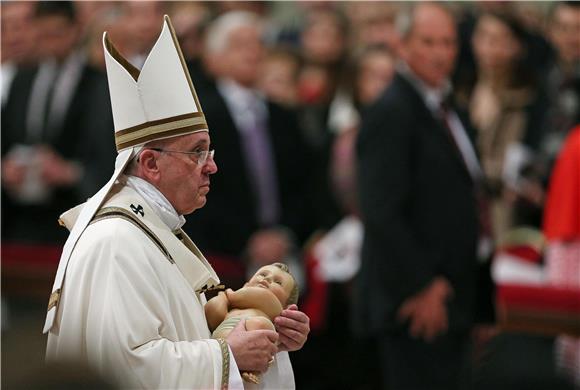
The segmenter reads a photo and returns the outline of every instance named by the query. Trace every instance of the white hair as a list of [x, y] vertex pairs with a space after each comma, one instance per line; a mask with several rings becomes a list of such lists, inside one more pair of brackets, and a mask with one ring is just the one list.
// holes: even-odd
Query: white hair
[[206, 37], [206, 49], [212, 53], [219, 53], [224, 51], [227, 47], [230, 34], [234, 31], [242, 27], [261, 27], [261, 20], [259, 16], [251, 12], [243, 11], [232, 11], [220, 16], [212, 23], [208, 29]]
[[412, 30], [414, 26], [415, 20], [415, 12], [417, 8], [423, 4], [430, 4], [440, 8], [449, 15], [451, 19], [455, 21], [455, 16], [449, 6], [445, 4], [437, 2], [424, 2], [422, 3], [416, 3], [406, 4], [400, 8], [396, 16], [395, 23], [395, 27], [400, 36], [404, 39], [408, 37]]
[[414, 4], [410, 5], [406, 4], [400, 8], [397, 13], [395, 20], [395, 27], [397, 31], [402, 38], [406, 38], [410, 32], [413, 22], [414, 14], [413, 16], [415, 6]]

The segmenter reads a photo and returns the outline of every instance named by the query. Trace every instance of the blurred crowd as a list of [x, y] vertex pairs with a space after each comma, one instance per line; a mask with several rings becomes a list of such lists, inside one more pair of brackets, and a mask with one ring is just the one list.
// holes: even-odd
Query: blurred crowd
[[[360, 247], [355, 145], [364, 109], [376, 100], [393, 79], [399, 62], [403, 10], [410, 4], [395, 2], [166, 2], [144, 1], [120, 2], [97, 1], [49, 2], [1, 1], [1, 117], [2, 245], [62, 246], [68, 233], [56, 223], [60, 214], [94, 194], [110, 178], [116, 156], [111, 111], [102, 45], [103, 31], [107, 31], [116, 48], [140, 70], [157, 38], [164, 13], [170, 16], [208, 123], [219, 171], [213, 178], [207, 206], [188, 217], [185, 229], [227, 284], [235, 289], [260, 265], [282, 260], [290, 264], [301, 284], [303, 304], [312, 319], [312, 341], [294, 357], [298, 388], [375, 388], [379, 380], [373, 370], [372, 345], [357, 341], [349, 325], [353, 281], [360, 261], [356, 252]], [[494, 244], [502, 242], [514, 227], [525, 225], [540, 228], [551, 171], [569, 131], [580, 122], [580, 3], [570, 2], [536, 3], [484, 1], [448, 4], [457, 19], [460, 49], [452, 80], [455, 101], [467, 114], [477, 133], [474, 142], [485, 178], [485, 191], [490, 207], [490, 244], [479, 253], [483, 263], [491, 258]], [[334, 244], [334, 263], [315, 262], [317, 243], [339, 228], [347, 229]], [[493, 288], [490, 280], [480, 292], [479, 320], [493, 323]], [[268, 137], [260, 137], [255, 128], [267, 129]]]

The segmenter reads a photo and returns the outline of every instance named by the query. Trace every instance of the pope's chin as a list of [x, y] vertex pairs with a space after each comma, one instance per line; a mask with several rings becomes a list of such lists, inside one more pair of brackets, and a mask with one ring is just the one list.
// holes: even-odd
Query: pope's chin
[[192, 203], [190, 203], [188, 207], [183, 209], [183, 211], [179, 213], [183, 215], [188, 215], [192, 213], [196, 210], [201, 208], [205, 205], [207, 200], [205, 196], [206, 195], [200, 195], [198, 194]]

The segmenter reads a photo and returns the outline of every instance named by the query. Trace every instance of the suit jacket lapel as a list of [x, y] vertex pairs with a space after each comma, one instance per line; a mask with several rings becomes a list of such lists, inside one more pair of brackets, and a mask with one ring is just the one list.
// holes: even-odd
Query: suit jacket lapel
[[[456, 162], [460, 164], [461, 168], [471, 181], [472, 179], [465, 162], [462, 157], [459, 150], [455, 144], [449, 131], [442, 122], [440, 118], [435, 117], [431, 111], [427, 106], [423, 98], [412, 84], [402, 76], [397, 74], [395, 80], [396, 82], [400, 83], [404, 93], [408, 95], [413, 106], [418, 108], [417, 115], [421, 117], [424, 122], [427, 123], [429, 128], [433, 129], [443, 137], [446, 148], [446, 152], [453, 156]], [[452, 106], [454, 111], [456, 109]]]

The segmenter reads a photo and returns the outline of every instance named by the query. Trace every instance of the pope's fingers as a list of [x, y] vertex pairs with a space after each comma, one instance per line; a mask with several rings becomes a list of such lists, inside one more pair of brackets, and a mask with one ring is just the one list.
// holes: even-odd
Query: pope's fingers
[[278, 329], [280, 339], [283, 336], [287, 338], [291, 339], [297, 342], [298, 343], [303, 343], [306, 338], [306, 335], [302, 332], [289, 328], [282, 328]]
[[253, 331], [249, 331], [261, 337], [266, 336], [266, 337], [270, 343], [275, 343], [278, 341], [279, 335], [276, 331], [270, 330], [251, 330]]
[[278, 352], [283, 351], [295, 351], [299, 350], [303, 346], [306, 339], [305, 339], [301, 342], [299, 342], [286, 336], [280, 335], [280, 341], [278, 344]]
[[280, 341], [284, 344], [290, 349], [295, 350], [293, 349], [298, 349], [302, 347], [306, 341], [306, 337], [300, 334], [296, 333], [292, 334], [281, 334], [280, 337]]
[[301, 314], [290, 317], [283, 314], [275, 318], [275, 324], [278, 330], [281, 328], [287, 328], [294, 329], [302, 333], [308, 334], [310, 330], [309, 323], [309, 318], [304, 313], [298, 312], [293, 312], [293, 314], [298, 313]]
[[309, 323], [309, 317], [303, 312], [298, 310], [296, 305], [291, 305], [291, 306], [281, 312], [279, 317], [292, 319], [299, 322], [305, 323]]

